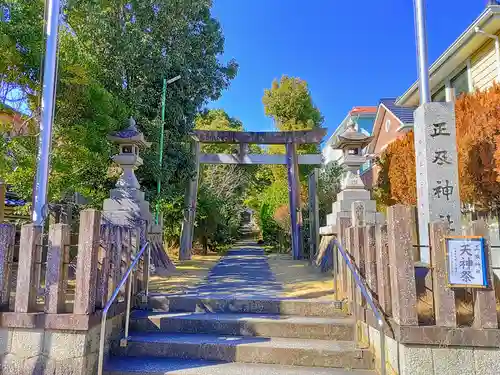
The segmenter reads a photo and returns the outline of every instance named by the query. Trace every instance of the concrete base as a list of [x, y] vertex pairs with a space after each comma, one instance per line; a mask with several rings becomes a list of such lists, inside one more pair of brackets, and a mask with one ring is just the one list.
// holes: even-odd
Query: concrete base
[[[88, 331], [82, 332], [35, 329], [0, 328], [0, 375], [97, 375], [97, 364], [99, 352], [100, 332], [100, 325], [96, 325]], [[120, 335], [123, 325], [123, 314], [107, 320], [105, 344], [105, 353], [109, 353], [109, 342]]]
[[[386, 364], [387, 374], [408, 375], [455, 375], [459, 374], [476, 375], [495, 375], [500, 374], [500, 348], [466, 347], [448, 347], [440, 345], [425, 345], [427, 346], [402, 344], [392, 338], [385, 336], [386, 354]], [[380, 369], [380, 332], [376, 329], [361, 322], [364, 331], [368, 332], [368, 339], [375, 358], [376, 369]]]
[[320, 235], [325, 236], [333, 235], [337, 234], [336, 226], [334, 225], [326, 225], [328, 226], [320, 227], [319, 231]]

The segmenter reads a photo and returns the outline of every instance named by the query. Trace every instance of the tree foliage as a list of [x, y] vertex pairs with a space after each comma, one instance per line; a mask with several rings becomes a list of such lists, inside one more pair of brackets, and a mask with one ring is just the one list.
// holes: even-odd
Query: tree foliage
[[[497, 144], [500, 139], [500, 88], [499, 84], [494, 84], [491, 88], [485, 91], [477, 91], [467, 95], [463, 95], [456, 101], [455, 108], [457, 136], [458, 164], [460, 196], [462, 203], [472, 204], [479, 210], [486, 210], [497, 208], [500, 202], [500, 152]], [[403, 137], [390, 144], [381, 156], [381, 168], [378, 179], [378, 198], [385, 203], [399, 203], [416, 205], [416, 183], [414, 132], [410, 132]]]
[[[218, 245], [230, 244], [237, 236], [240, 223], [240, 216], [244, 208], [245, 194], [249, 187], [253, 172], [252, 167], [229, 165], [202, 165], [200, 169], [200, 175], [195, 235], [197, 240], [202, 244], [205, 254], [209, 247], [216, 249]], [[202, 111], [196, 118], [195, 125], [196, 129], [210, 130], [243, 131], [243, 125], [240, 120], [230, 117], [224, 110], [216, 109]], [[233, 153], [237, 152], [235, 145], [221, 144], [203, 144], [202, 151], [208, 153]]]
[[485, 91], [477, 91], [471, 94], [462, 96], [456, 101], [457, 144], [458, 148], [460, 191], [462, 202], [475, 205], [478, 210], [486, 210], [498, 207], [500, 200], [500, 185], [499, 181], [500, 163], [498, 142], [500, 134], [500, 85], [494, 83], [494, 86]]
[[[307, 82], [296, 77], [282, 76], [280, 80], [274, 80], [270, 89], [266, 89], [262, 100], [266, 115], [273, 119], [277, 131], [309, 130], [320, 127], [324, 120], [319, 110], [314, 104]], [[259, 199], [254, 200], [254, 208], [261, 214], [259, 219], [265, 239], [270, 242], [276, 241], [277, 238], [286, 238], [290, 230], [290, 214], [288, 206], [288, 178], [286, 168], [282, 166], [268, 166], [262, 168], [261, 175], [267, 187], [259, 193]], [[304, 209], [307, 198], [307, 177], [314, 167], [310, 166], [300, 166], [301, 198], [301, 205]], [[300, 145], [297, 153], [319, 153], [319, 145]], [[285, 154], [285, 147], [280, 145], [274, 145], [267, 148], [268, 154]]]
[[[139, 180], [153, 206], [155, 200], [159, 201], [165, 214], [165, 223], [172, 236], [177, 236], [182, 218], [184, 191], [187, 179], [192, 175], [192, 163], [187, 136], [192, 129], [196, 114], [210, 100], [217, 99], [237, 73], [237, 64], [233, 61], [224, 64], [220, 58], [224, 48], [224, 38], [219, 23], [211, 14], [212, 0], [191, 1], [187, 0], [129, 1], [113, 0], [102, 2], [87, 0], [69, 0], [64, 2], [60, 39], [57, 91], [57, 100], [49, 191], [51, 200], [61, 200], [68, 192], [77, 191], [91, 199], [97, 207], [108, 194], [117, 177], [109, 161], [114, 149], [106, 140], [107, 134], [124, 126], [126, 117], [133, 115], [139, 127], [153, 144], [152, 148], [142, 153], [145, 163], [137, 172]], [[38, 124], [40, 108], [41, 68], [44, 46], [43, 28], [44, 22], [44, 0], [8, 0], [2, 4], [3, 15], [0, 25], [0, 61], [1, 99], [12, 98], [12, 92], [18, 92], [21, 100], [27, 101], [33, 122]], [[31, 137], [15, 138], [10, 146], [14, 153], [17, 169], [8, 173], [6, 179], [23, 198], [30, 199], [35, 168], [36, 133]], [[159, 119], [163, 80], [181, 74], [181, 79], [168, 87], [166, 98], [166, 138], [162, 168], [159, 167], [159, 135], [162, 124]], [[159, 197], [156, 193], [157, 179], [162, 180], [162, 190]]]
[[[112, 184], [112, 177], [107, 174], [112, 148], [105, 138], [108, 133], [121, 127], [127, 111], [122, 102], [103, 87], [93, 74], [96, 68], [91, 53], [82, 46], [77, 37], [68, 27], [61, 27], [57, 95], [50, 176], [49, 199], [57, 201], [69, 193], [78, 192], [88, 197], [95, 204], [103, 200]], [[8, 9], [9, 17], [0, 23], [0, 47], [2, 52], [0, 77], [4, 88], [14, 88], [22, 94], [18, 96], [29, 103], [32, 123], [37, 124], [40, 119], [40, 66], [43, 56], [43, 1], [9, 1], [3, 10]], [[8, 172], [6, 179], [20, 195], [27, 199], [31, 198], [33, 180], [35, 172], [35, 158], [37, 147], [36, 133], [30, 137], [15, 137], [10, 147], [16, 168]]]
[[409, 131], [405, 136], [398, 139], [389, 145], [386, 151], [390, 159], [390, 167], [388, 171], [388, 176], [391, 183], [391, 199], [403, 204], [410, 205], [416, 205], [416, 179], [414, 137], [413, 131]]
[[314, 104], [307, 83], [299, 78], [291, 77], [285, 75], [279, 80], [274, 80], [270, 89], [266, 89], [264, 94], [263, 101], [266, 115], [273, 119], [278, 130], [285, 131], [311, 129], [320, 127], [323, 122], [323, 117], [320, 111]]
[[326, 226], [326, 215], [331, 213], [332, 208], [332, 204], [336, 201], [337, 195], [340, 191], [341, 187], [340, 186], [343, 173], [343, 169], [336, 161], [332, 161], [321, 168], [318, 180], [318, 197], [319, 207], [320, 223], [324, 223]]

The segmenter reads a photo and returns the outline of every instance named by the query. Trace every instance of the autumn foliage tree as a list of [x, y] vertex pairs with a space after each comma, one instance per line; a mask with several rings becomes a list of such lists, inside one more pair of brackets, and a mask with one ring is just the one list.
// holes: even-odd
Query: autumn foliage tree
[[[474, 205], [477, 210], [486, 210], [497, 209], [500, 203], [500, 149], [497, 145], [500, 140], [500, 85], [494, 84], [490, 89], [461, 96], [456, 102], [455, 107], [457, 134], [458, 164], [460, 194], [462, 203]], [[377, 196], [383, 198], [384, 203], [398, 203], [416, 205], [416, 176], [414, 139], [413, 132], [409, 132], [399, 139], [390, 144], [381, 156], [380, 163], [381, 170], [377, 181], [378, 189]]]
[[500, 161], [500, 152], [498, 146], [500, 134], [500, 85], [494, 84], [491, 88], [485, 91], [478, 91], [472, 94], [463, 96], [456, 102], [457, 141], [459, 157], [459, 170], [460, 192], [462, 202], [472, 204], [479, 210], [486, 210], [499, 207], [500, 199], [500, 185], [499, 181]]
[[416, 176], [414, 144], [414, 134], [412, 130], [403, 137], [397, 140], [388, 146], [388, 152], [392, 154], [390, 167], [388, 175], [391, 182], [391, 198], [400, 203], [410, 205], [416, 205], [417, 196], [416, 189]]

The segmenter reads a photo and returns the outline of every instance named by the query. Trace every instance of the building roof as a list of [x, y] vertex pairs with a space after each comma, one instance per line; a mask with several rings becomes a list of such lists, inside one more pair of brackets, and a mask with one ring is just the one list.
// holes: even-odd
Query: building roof
[[375, 120], [374, 127], [372, 134], [372, 141], [368, 147], [368, 153], [373, 153], [375, 148], [376, 143], [380, 133], [382, 126], [382, 121], [378, 121], [380, 115], [382, 110], [390, 111], [400, 122], [402, 127], [413, 126], [414, 120], [414, 111], [417, 107], [403, 107], [396, 104], [396, 98], [385, 98], [380, 100], [377, 112], [377, 116]]
[[380, 100], [380, 104], [382, 104], [400, 120], [403, 125], [409, 125], [414, 123], [414, 111], [417, 107], [406, 107], [400, 106], [396, 104], [396, 98], [386, 98]]
[[0, 112], [2, 112], [10, 114], [15, 122], [22, 122], [22, 115], [20, 112], [6, 104], [0, 102]]
[[347, 115], [343, 120], [337, 127], [332, 134], [328, 139], [325, 145], [331, 144], [335, 142], [338, 135], [344, 131], [349, 123], [349, 121], [352, 117], [357, 118], [365, 116], [371, 116], [375, 117], [379, 106], [355, 106], [349, 111]]
[[[477, 27], [488, 33], [496, 34], [500, 28], [500, 5], [489, 4], [483, 12], [479, 16], [447, 49], [429, 68], [430, 83], [431, 91], [435, 89], [440, 84], [462, 64], [475, 52], [489, 40], [483, 35], [476, 32]], [[419, 83], [418, 80], [397, 99], [396, 104], [404, 106], [414, 106], [419, 104]]]
[[377, 106], [355, 106], [357, 107], [353, 107], [349, 113], [352, 116], [362, 114], [371, 114], [375, 115], [377, 111]]

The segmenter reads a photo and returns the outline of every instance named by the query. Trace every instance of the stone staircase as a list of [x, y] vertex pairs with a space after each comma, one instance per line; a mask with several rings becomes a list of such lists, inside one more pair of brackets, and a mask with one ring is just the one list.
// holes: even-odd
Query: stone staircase
[[127, 348], [120, 348], [118, 342], [112, 344], [112, 355], [105, 365], [105, 375], [166, 375], [364, 375], [374, 375], [372, 356], [368, 350], [358, 349], [354, 342], [354, 321], [339, 310], [335, 302], [304, 300], [257, 299], [227, 299], [219, 297], [210, 298], [185, 295], [181, 296], [167, 296], [158, 295], [150, 297], [149, 311], [135, 311], [131, 317], [131, 333]]

